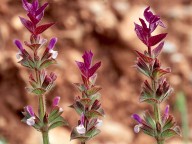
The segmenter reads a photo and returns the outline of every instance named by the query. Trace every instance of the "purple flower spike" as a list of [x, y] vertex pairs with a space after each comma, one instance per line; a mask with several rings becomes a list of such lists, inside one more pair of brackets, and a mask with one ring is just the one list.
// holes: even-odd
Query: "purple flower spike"
[[18, 47], [21, 52], [24, 50], [24, 49], [20, 41], [18, 40], [14, 40], [15, 45]]
[[27, 107], [26, 105], [26, 110], [28, 114], [32, 117], [35, 115], [32, 107], [28, 105]]
[[48, 49], [51, 50], [53, 49], [57, 41], [57, 38], [52, 38], [49, 43]]
[[142, 120], [139, 115], [135, 114], [134, 113], [131, 117], [137, 121], [137, 122], [141, 124], [142, 122]]
[[58, 106], [60, 99], [60, 97], [58, 96], [54, 98], [53, 101], [52, 105], [53, 107]]

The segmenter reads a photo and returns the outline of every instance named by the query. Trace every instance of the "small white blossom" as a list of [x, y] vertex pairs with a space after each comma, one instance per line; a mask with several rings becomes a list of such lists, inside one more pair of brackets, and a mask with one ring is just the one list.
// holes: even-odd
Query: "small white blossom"
[[48, 52], [52, 54], [52, 58], [55, 59], [56, 59], [58, 55], [58, 51], [55, 51], [51, 49], [52, 50], [48, 50], [50, 51]]
[[16, 55], [16, 58], [19, 59], [21, 58], [21, 55], [19, 54], [22, 54], [20, 50], [19, 51]]
[[59, 112], [63, 112], [63, 108], [60, 107], [59, 110]]
[[80, 134], [85, 134], [86, 130], [83, 124], [80, 124], [80, 125], [76, 127], [77, 132]]
[[29, 118], [26, 120], [27, 125], [32, 126], [35, 124], [35, 117], [34, 116]]
[[139, 133], [140, 131], [140, 129], [142, 125], [140, 124], [136, 125], [135, 124], [134, 131], [135, 133]]
[[101, 127], [103, 123], [103, 121], [99, 119], [97, 119], [97, 122], [96, 127]]

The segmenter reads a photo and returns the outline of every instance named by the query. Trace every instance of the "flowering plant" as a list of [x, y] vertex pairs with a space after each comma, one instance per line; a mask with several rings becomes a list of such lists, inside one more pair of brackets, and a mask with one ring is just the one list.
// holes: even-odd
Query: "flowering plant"
[[28, 92], [35, 94], [39, 98], [38, 114], [36, 115], [33, 110], [32, 106], [26, 106], [23, 113], [24, 117], [22, 120], [24, 122], [28, 125], [33, 127], [42, 133], [43, 141], [44, 144], [49, 144], [49, 139], [48, 134], [49, 130], [59, 126], [68, 125], [65, 119], [61, 117], [63, 110], [62, 108], [58, 106], [60, 100], [59, 96], [55, 97], [52, 104], [52, 108], [49, 114], [46, 110], [46, 106], [45, 95], [54, 85], [54, 81], [55, 81], [57, 77], [55, 73], [51, 72], [50, 74], [47, 73], [46, 68], [53, 64], [56, 64], [56, 59], [58, 52], [53, 50], [54, 47], [57, 41], [57, 38], [52, 38], [49, 43], [46, 47], [43, 53], [39, 52], [42, 46], [46, 45], [47, 39], [42, 38], [40, 34], [42, 33], [55, 23], [51, 23], [40, 25], [39, 26], [39, 22], [43, 19], [45, 8], [49, 5], [46, 3], [40, 7], [38, 0], [34, 0], [31, 4], [25, 0], [22, 0], [23, 8], [27, 11], [27, 15], [29, 19], [27, 19], [20, 17], [21, 23], [28, 29], [31, 34], [29, 42], [25, 41], [25, 45], [30, 49], [28, 50], [25, 49], [22, 44], [18, 39], [14, 41], [15, 45], [18, 47], [19, 51], [16, 56], [20, 60], [19, 63], [23, 66], [28, 68], [34, 72], [29, 75], [29, 82], [31, 86], [27, 88]]
[[96, 71], [100, 66], [102, 62], [98, 62], [92, 66], [92, 62], [93, 54], [91, 51], [88, 51], [83, 54], [82, 59], [83, 57], [84, 62], [82, 62], [76, 61], [77, 65], [81, 72], [81, 76], [83, 81], [83, 83], [75, 83], [75, 85], [82, 95], [81, 97], [79, 96], [76, 97], [75, 101], [70, 107], [75, 109], [78, 114], [80, 115], [80, 119], [78, 122], [78, 126], [73, 129], [71, 135], [71, 139], [76, 139], [80, 140], [82, 144], [83, 144], [87, 141], [95, 136], [101, 132], [98, 128], [102, 125], [102, 120], [99, 119], [100, 116], [104, 116], [104, 111], [101, 107], [99, 89], [100, 91], [101, 87], [96, 85], [95, 84], [97, 76]]
[[[145, 102], [149, 104], [153, 107], [154, 111], [153, 110], [154, 116], [152, 116], [147, 110], [144, 115], [144, 120], [138, 114], [133, 114], [132, 117], [139, 123], [134, 128], [134, 130], [137, 134], [141, 129], [145, 133], [155, 138], [158, 144], [164, 144], [164, 141], [168, 138], [176, 135], [180, 135], [180, 130], [175, 121], [173, 116], [169, 114], [169, 105], [167, 105], [164, 114], [161, 115], [160, 104], [166, 100], [170, 95], [173, 90], [168, 83], [164, 75], [171, 72], [170, 68], [162, 68], [160, 62], [157, 57], [161, 53], [164, 43], [162, 40], [166, 37], [167, 33], [163, 33], [156, 35], [152, 35], [153, 31], [159, 26], [165, 28], [165, 26], [161, 20], [159, 16], [155, 15], [150, 11], [150, 7], [145, 9], [144, 14], [145, 20], [140, 18], [141, 25], [135, 23], [135, 31], [139, 39], [147, 46], [148, 50], [143, 53], [136, 51], [137, 55], [138, 55], [136, 63], [136, 67], [138, 71], [147, 76], [151, 81], [145, 80], [142, 90], [140, 98], [140, 102]], [[153, 48], [151, 47], [156, 46]]]

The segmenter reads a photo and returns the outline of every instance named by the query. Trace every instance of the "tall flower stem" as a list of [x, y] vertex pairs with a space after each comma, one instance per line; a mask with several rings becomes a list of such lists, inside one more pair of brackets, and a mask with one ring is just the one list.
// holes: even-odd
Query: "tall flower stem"
[[43, 144], [49, 144], [49, 140], [48, 131], [44, 132], [42, 132], [43, 142]]

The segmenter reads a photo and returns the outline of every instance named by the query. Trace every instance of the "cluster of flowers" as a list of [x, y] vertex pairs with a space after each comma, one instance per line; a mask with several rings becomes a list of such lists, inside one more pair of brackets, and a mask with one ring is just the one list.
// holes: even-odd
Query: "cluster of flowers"
[[[135, 31], [139, 39], [147, 46], [148, 50], [145, 50], [144, 53], [137, 51], [136, 52], [138, 56], [136, 64], [136, 68], [143, 74], [149, 78], [151, 82], [145, 80], [142, 90], [140, 98], [140, 102], [145, 102], [153, 106], [154, 110], [154, 117], [147, 111], [145, 114], [143, 120], [138, 114], [133, 114], [132, 117], [139, 123], [134, 128], [134, 130], [137, 134], [141, 129], [145, 133], [155, 138], [158, 144], [163, 144], [166, 138], [176, 135], [180, 135], [180, 130], [175, 121], [172, 115], [169, 114], [169, 106], [167, 106], [163, 115], [161, 115], [160, 108], [160, 104], [168, 98], [173, 90], [168, 83], [164, 75], [171, 72], [170, 68], [163, 69], [160, 62], [157, 57], [161, 53], [164, 43], [162, 40], [166, 37], [167, 33], [163, 33], [156, 35], [152, 36], [152, 32], [159, 26], [165, 28], [165, 26], [161, 20], [159, 16], [155, 15], [150, 11], [150, 7], [145, 9], [144, 14], [145, 20], [140, 18], [141, 25], [135, 23]], [[155, 47], [152, 49], [153, 45]]]
[[25, 0], [22, 0], [23, 7], [27, 12], [28, 19], [21, 17], [20, 18], [21, 23], [28, 29], [31, 34], [29, 43], [25, 40], [24, 45], [30, 49], [25, 49], [22, 44], [18, 39], [14, 41], [15, 45], [18, 47], [19, 51], [16, 56], [20, 60], [19, 62], [21, 65], [30, 69], [34, 72], [29, 75], [29, 82], [31, 87], [27, 88], [28, 91], [38, 96], [39, 100], [39, 111], [38, 115], [35, 114], [31, 106], [26, 106], [23, 113], [24, 117], [22, 121], [29, 125], [34, 127], [38, 131], [42, 132], [43, 136], [45, 135], [44, 139], [44, 143], [49, 143], [49, 140], [47, 139], [48, 131], [58, 126], [67, 125], [67, 123], [64, 118], [61, 117], [63, 110], [58, 104], [60, 100], [59, 96], [55, 97], [52, 104], [52, 108], [49, 114], [46, 112], [45, 97], [45, 93], [49, 91], [52, 88], [57, 77], [55, 73], [51, 72], [49, 75], [45, 69], [52, 64], [56, 63], [56, 59], [58, 52], [53, 50], [55, 45], [57, 41], [57, 38], [52, 38], [42, 54], [40, 51], [44, 45], [45, 46], [48, 40], [41, 37], [42, 33], [55, 23], [51, 23], [40, 25], [39, 24], [43, 17], [45, 9], [48, 5], [48, 3], [46, 3], [40, 7], [38, 0], [34, 0], [31, 4]]
[[86, 51], [82, 57], [84, 61], [85, 62], [82, 62], [76, 61], [77, 65], [81, 72], [81, 75], [83, 83], [75, 83], [75, 85], [80, 92], [82, 97], [78, 96], [75, 99], [75, 101], [71, 106], [72, 109], [73, 107], [80, 116], [80, 120], [78, 122], [78, 127], [74, 128], [71, 134], [71, 139], [77, 139], [84, 143], [95, 136], [101, 132], [98, 128], [102, 125], [102, 120], [99, 119], [99, 117], [104, 116], [104, 111], [101, 107], [99, 89], [100, 91], [101, 87], [96, 85], [95, 84], [97, 76], [96, 71], [100, 66], [102, 62], [98, 62], [92, 66], [92, 62], [93, 54], [91, 51]]

